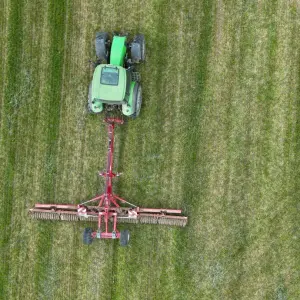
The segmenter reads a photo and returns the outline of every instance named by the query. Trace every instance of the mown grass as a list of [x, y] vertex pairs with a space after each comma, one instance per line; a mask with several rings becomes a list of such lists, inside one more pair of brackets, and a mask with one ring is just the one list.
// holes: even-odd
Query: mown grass
[[[300, 50], [298, 45], [300, 8], [297, 1], [171, 1], [167, 0], [145, 1], [36, 1], [8, 1], [1, 4], [1, 109], [0, 150], [2, 179], [0, 183], [1, 265], [0, 294], [3, 299], [299, 299], [299, 184]], [[148, 207], [167, 207], [182, 208], [190, 221], [185, 229], [142, 225], [128, 225], [132, 238], [129, 248], [121, 248], [112, 241], [97, 241], [88, 248], [81, 244], [81, 233], [86, 224], [34, 222], [28, 219], [27, 210], [36, 202], [77, 203], [101, 191], [103, 184], [97, 177], [97, 173], [105, 164], [106, 132], [99, 116], [88, 116], [85, 111], [87, 88], [92, 74], [87, 60], [94, 57], [93, 39], [96, 30], [120, 30], [145, 33], [147, 42], [147, 62], [141, 68], [144, 100], [140, 118], [116, 129], [116, 170], [125, 172], [116, 182], [116, 191], [131, 202]]]
[[[64, 61], [65, 35], [67, 12], [65, 2], [53, 2], [48, 3], [48, 9], [47, 22], [49, 30], [49, 38], [48, 42], [50, 46], [46, 65], [47, 77], [45, 84], [45, 89], [39, 95], [43, 100], [40, 109], [40, 117], [42, 121], [40, 125], [43, 129], [43, 139], [41, 142], [45, 147], [44, 160], [43, 162], [44, 168], [38, 171], [43, 189], [40, 196], [41, 198], [51, 202], [55, 197], [55, 190], [58, 168], [57, 161], [59, 132], [60, 126], [60, 113], [62, 102], [63, 69], [69, 67]], [[36, 297], [50, 299], [53, 291], [58, 283], [55, 279], [55, 272], [53, 266], [52, 248], [54, 244], [55, 234], [52, 224], [49, 223], [38, 227], [36, 249], [35, 248], [34, 280]]]
[[6, 201], [1, 204], [1, 226], [2, 230], [0, 246], [3, 252], [1, 263], [1, 268], [0, 293], [5, 296], [5, 288], [8, 284], [9, 260], [10, 259], [7, 245], [9, 244], [11, 232], [13, 228], [9, 226], [13, 210], [14, 202], [14, 182], [16, 155], [16, 148], [17, 122], [18, 120], [17, 115], [18, 109], [21, 105], [21, 96], [18, 90], [20, 83], [18, 76], [18, 66], [21, 62], [22, 40], [22, 4], [15, 9], [10, 11], [8, 16], [9, 30], [6, 42], [7, 52], [7, 57], [5, 63], [5, 75], [8, 81], [2, 83], [2, 91], [4, 91], [2, 97], [6, 100], [2, 102], [1, 127], [3, 128], [1, 141], [4, 152], [1, 156], [5, 168], [2, 169], [3, 179], [3, 184], [1, 190], [3, 197]]

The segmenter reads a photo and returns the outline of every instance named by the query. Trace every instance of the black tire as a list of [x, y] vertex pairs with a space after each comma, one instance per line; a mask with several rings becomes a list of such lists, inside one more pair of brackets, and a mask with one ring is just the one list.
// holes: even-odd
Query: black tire
[[104, 32], [97, 32], [96, 34], [95, 43], [95, 47], [96, 55], [99, 60], [108, 60], [108, 44], [107, 46], [108, 38], [108, 33]]
[[92, 232], [93, 234], [93, 229], [91, 228], [85, 228], [83, 234], [83, 243], [87, 245], [90, 245], [93, 241]]
[[136, 83], [136, 84], [133, 91], [134, 103], [133, 102], [134, 108], [134, 112], [130, 117], [134, 119], [135, 118], [139, 116], [141, 108], [142, 102], [142, 89], [140, 84], [138, 83]]
[[91, 107], [92, 103], [92, 97], [91, 99], [92, 95], [92, 81], [89, 86], [88, 97], [87, 112], [91, 114], [95, 114], [94, 113]]
[[145, 60], [145, 54], [146, 48], [145, 43], [145, 39], [144, 35], [140, 34], [135, 36], [133, 41], [131, 44], [131, 58], [133, 63], [137, 63], [144, 62]]
[[124, 230], [120, 232], [120, 245], [123, 246], [127, 246], [129, 242], [130, 236], [129, 230]]

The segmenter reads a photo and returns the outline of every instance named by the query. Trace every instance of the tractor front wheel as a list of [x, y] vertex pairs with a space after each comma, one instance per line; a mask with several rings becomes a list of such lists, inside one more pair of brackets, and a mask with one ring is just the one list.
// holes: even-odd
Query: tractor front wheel
[[93, 229], [91, 228], [85, 228], [83, 234], [83, 243], [87, 245], [90, 245], [93, 241], [92, 232], [93, 234]]
[[96, 55], [97, 57], [100, 61], [105, 60], [107, 61], [108, 59], [108, 33], [104, 32], [97, 32], [96, 34], [95, 45]]
[[123, 246], [127, 246], [129, 242], [130, 236], [129, 230], [122, 230], [120, 233], [120, 245]]

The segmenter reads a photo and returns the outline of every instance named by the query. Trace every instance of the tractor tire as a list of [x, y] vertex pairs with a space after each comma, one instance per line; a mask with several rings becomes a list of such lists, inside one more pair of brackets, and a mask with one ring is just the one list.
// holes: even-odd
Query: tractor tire
[[91, 228], [85, 228], [83, 234], [83, 243], [87, 245], [90, 245], [93, 241], [92, 232], [93, 234], [93, 229]]
[[92, 81], [89, 86], [88, 99], [87, 109], [88, 113], [91, 113], [92, 115], [93, 112], [91, 107], [92, 103]]
[[130, 117], [134, 119], [135, 118], [139, 116], [141, 108], [142, 102], [142, 89], [140, 84], [138, 83], [137, 83], [134, 89], [134, 95], [133, 93], [134, 100], [133, 104], [135, 109], [134, 108], [134, 112]]
[[108, 61], [108, 44], [107, 46], [108, 38], [108, 33], [104, 32], [98, 32], [96, 33], [95, 44], [95, 49], [97, 58], [101, 61], [104, 60]]
[[140, 34], [135, 36], [133, 41], [131, 44], [131, 58], [133, 63], [137, 63], [144, 62], [145, 60], [145, 49], [146, 51], [145, 40], [144, 35]]
[[120, 232], [120, 245], [123, 246], [127, 246], [129, 242], [130, 236], [129, 230], [124, 230]]

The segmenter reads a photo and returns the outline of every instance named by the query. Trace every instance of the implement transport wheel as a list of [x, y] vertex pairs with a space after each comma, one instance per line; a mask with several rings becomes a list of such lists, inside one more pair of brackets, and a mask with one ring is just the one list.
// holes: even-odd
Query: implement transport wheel
[[129, 242], [130, 236], [129, 230], [124, 230], [120, 232], [120, 245], [123, 246], [127, 246]]
[[145, 51], [146, 49], [145, 44], [145, 40], [144, 35], [140, 34], [135, 36], [133, 41], [131, 44], [131, 58], [133, 62], [133, 63], [137, 63], [144, 62], [145, 60]]
[[142, 102], [142, 89], [140, 84], [138, 82], [134, 88], [133, 95], [133, 104], [135, 109], [133, 114], [130, 117], [134, 119], [135, 118], [139, 116], [141, 108]]
[[85, 228], [83, 234], [83, 243], [87, 245], [90, 245], [93, 241], [92, 232], [93, 234], [93, 229], [91, 228]]
[[97, 32], [96, 34], [95, 45], [96, 55], [99, 60], [108, 60], [108, 39], [108, 33], [104, 32]]

